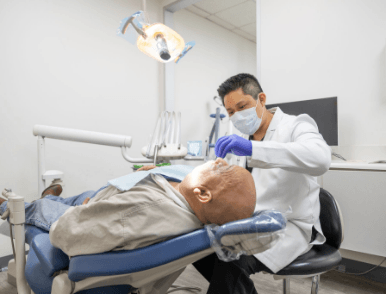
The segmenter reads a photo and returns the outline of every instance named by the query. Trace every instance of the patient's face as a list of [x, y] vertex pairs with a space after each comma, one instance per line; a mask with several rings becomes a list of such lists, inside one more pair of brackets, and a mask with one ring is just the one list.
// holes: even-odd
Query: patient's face
[[230, 166], [224, 159], [220, 158], [219, 158], [215, 161], [209, 161], [206, 163], [196, 167], [189, 175], [191, 183], [197, 183], [197, 180], [198, 181], [202, 182], [203, 180], [212, 179], [218, 177], [220, 177], [220, 173], [225, 170], [229, 170], [234, 168], [236, 166]]

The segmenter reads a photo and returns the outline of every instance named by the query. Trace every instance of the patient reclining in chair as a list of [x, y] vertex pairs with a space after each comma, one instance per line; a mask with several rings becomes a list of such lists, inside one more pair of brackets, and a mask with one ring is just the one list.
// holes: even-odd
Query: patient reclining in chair
[[[121, 178], [118, 182], [114, 180], [97, 191], [88, 191], [80, 195], [68, 198], [57, 197], [59, 193], [50, 192], [48, 196], [46, 193], [55, 189], [46, 189], [43, 193], [43, 198], [30, 203], [25, 203], [26, 209], [26, 224], [34, 225], [48, 231], [52, 245], [60, 249], [69, 256], [100, 253], [115, 250], [129, 250], [151, 245], [200, 228], [205, 224], [215, 223], [219, 225], [232, 221], [250, 217], [255, 210], [256, 194], [253, 178], [247, 170], [238, 166], [229, 166], [223, 159], [219, 158], [196, 167], [188, 167], [189, 173], [178, 179], [163, 176], [161, 169], [150, 166]], [[140, 179], [134, 186], [122, 189], [122, 179], [130, 179], [131, 176]], [[0, 198], [0, 215], [6, 210], [6, 201]], [[172, 170], [175, 166], [161, 168]]]

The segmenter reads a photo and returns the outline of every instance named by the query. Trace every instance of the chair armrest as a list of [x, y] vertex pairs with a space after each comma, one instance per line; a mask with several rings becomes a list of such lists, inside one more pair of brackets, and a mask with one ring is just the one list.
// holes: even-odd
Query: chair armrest
[[45, 233], [46, 234], [40, 234], [34, 237], [32, 241], [31, 246], [33, 249], [41, 264], [42, 268], [44, 272], [47, 276], [52, 276], [55, 272], [63, 269], [69, 266], [69, 257], [61, 250], [55, 247], [50, 243], [49, 234]]

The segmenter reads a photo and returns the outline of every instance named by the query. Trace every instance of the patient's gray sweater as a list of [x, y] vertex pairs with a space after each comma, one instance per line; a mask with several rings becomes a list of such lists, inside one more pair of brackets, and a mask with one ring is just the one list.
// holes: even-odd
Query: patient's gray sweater
[[60, 249], [69, 256], [99, 253], [114, 250], [128, 250], [148, 246], [203, 227], [203, 225], [195, 215], [185, 198], [167, 182], [169, 194], [171, 190], [173, 195], [168, 194], [159, 180], [159, 175], [151, 174], [128, 191], [122, 192], [112, 186], [107, 187], [90, 200], [88, 204], [69, 208], [51, 227], [49, 234], [52, 245]]

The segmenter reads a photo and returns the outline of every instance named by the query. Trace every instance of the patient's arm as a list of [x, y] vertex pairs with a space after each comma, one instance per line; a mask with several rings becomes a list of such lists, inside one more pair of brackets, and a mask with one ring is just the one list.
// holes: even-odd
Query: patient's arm
[[[69, 207], [61, 217], [51, 225], [49, 235], [51, 244], [55, 247], [60, 249], [69, 256], [74, 256], [88, 254], [96, 254], [116, 249], [123, 250], [131, 250], [149, 245], [201, 228], [202, 224], [196, 217], [192, 217], [185, 209], [179, 206], [173, 201], [165, 198], [160, 194], [152, 194], [153, 190], [144, 185], [136, 187], [130, 191], [120, 193], [110, 197], [109, 199], [78, 206]], [[133, 201], [126, 201], [129, 197]]]

